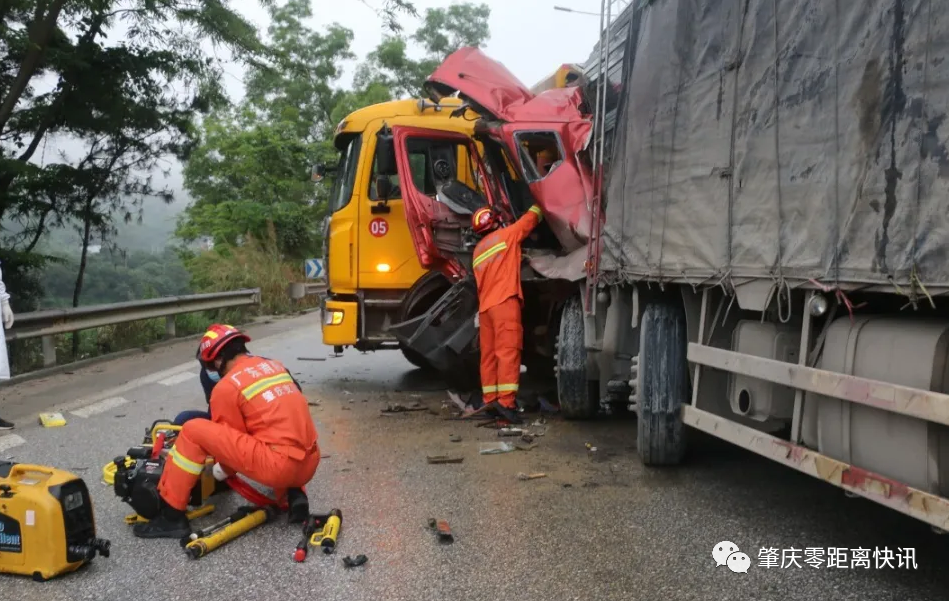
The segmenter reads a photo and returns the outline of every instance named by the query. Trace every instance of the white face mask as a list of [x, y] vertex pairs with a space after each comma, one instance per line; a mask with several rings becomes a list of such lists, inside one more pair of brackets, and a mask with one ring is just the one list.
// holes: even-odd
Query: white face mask
[[205, 370], [209, 378], [212, 382], [217, 382], [219, 381], [221, 376], [220, 375], [217, 371], [216, 371], [208, 369]]

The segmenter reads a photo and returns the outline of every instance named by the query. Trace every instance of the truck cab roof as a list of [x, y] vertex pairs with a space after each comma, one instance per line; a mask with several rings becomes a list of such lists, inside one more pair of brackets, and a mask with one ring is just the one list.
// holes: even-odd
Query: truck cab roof
[[[337, 126], [335, 135], [359, 133], [364, 131], [373, 122], [380, 119], [393, 119], [401, 117], [419, 117], [426, 113], [434, 114], [434, 104], [427, 100], [413, 99], [406, 99], [380, 103], [359, 109], [346, 116]], [[452, 109], [460, 107], [462, 102], [459, 98], [449, 97], [442, 99], [438, 106]], [[443, 111], [442, 115], [447, 118], [449, 113]]]

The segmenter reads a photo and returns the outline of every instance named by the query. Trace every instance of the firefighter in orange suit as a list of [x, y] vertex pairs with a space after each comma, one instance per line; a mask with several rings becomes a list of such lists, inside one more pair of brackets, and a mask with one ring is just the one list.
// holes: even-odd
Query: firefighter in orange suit
[[191, 491], [199, 479], [209, 455], [217, 462], [213, 468], [214, 476], [220, 481], [237, 473], [274, 489], [277, 499], [285, 499], [292, 494], [305, 495], [301, 489], [314, 475], [320, 460], [316, 429], [305, 397], [295, 385], [291, 375], [279, 362], [250, 355], [244, 345], [251, 338], [231, 326], [214, 324], [207, 330], [200, 344], [199, 358], [204, 366], [220, 373], [221, 378], [213, 390], [210, 401], [212, 420], [198, 418], [185, 422], [166, 461], [158, 487], [162, 510], [155, 519], [135, 526], [134, 535], [143, 538], [181, 538], [191, 532], [186, 512]]
[[541, 209], [535, 204], [512, 225], [500, 229], [497, 217], [490, 208], [484, 207], [475, 212], [472, 219], [474, 233], [484, 236], [475, 247], [472, 263], [478, 290], [479, 306], [479, 329], [481, 360], [480, 368], [484, 409], [513, 423], [521, 423], [516, 411], [516, 397], [518, 392], [523, 341], [523, 328], [521, 318], [523, 299], [520, 276], [522, 255], [521, 245], [543, 218]]

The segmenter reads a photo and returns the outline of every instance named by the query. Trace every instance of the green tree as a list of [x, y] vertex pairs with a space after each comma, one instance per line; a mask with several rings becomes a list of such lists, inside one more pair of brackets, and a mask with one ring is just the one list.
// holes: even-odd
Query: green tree
[[[52, 227], [78, 223], [86, 243], [94, 236], [106, 236], [115, 230], [114, 215], [132, 219], [135, 199], [154, 196], [166, 198], [165, 192], [153, 186], [150, 176], [163, 158], [186, 155], [191, 148], [196, 115], [223, 103], [220, 62], [201, 48], [201, 43], [209, 39], [230, 49], [237, 57], [250, 61], [264, 53], [255, 29], [221, 0], [169, 0], [157, 3], [152, 0], [11, 0], [0, 5], [0, 42], [6, 51], [0, 60], [0, 219], [17, 227], [1, 234], [5, 280], [16, 282], [18, 310], [28, 309], [19, 290], [35, 290], [35, 273], [50, 257], [35, 254], [37, 245]], [[51, 136], [83, 142], [86, 152], [77, 159], [45, 150]], [[118, 25], [126, 28], [119, 43], [107, 42], [105, 35]], [[40, 76], [55, 82], [51, 89], [39, 93], [35, 82]], [[81, 293], [82, 275], [76, 279], [76, 297]]]
[[[364, 89], [375, 84], [389, 89], [394, 97], [413, 97], [420, 94], [424, 81], [449, 54], [463, 47], [469, 46], [480, 47], [490, 39], [489, 17], [491, 8], [485, 4], [474, 4], [465, 2], [442, 8], [426, 9], [421, 26], [408, 39], [400, 34], [387, 36], [360, 67], [356, 75], [355, 82], [357, 86]], [[420, 59], [412, 59], [408, 53], [409, 40], [423, 48], [424, 54]]]
[[310, 257], [319, 249], [318, 225], [325, 205], [321, 196], [326, 192], [310, 182], [310, 165], [332, 153], [331, 140], [337, 104], [351, 96], [334, 85], [342, 74], [342, 65], [354, 57], [350, 49], [353, 32], [334, 24], [321, 34], [304, 24], [313, 15], [310, 0], [289, 0], [270, 9], [272, 22], [268, 29], [270, 62], [250, 67], [245, 78], [246, 97], [240, 108], [205, 120], [201, 145], [192, 153], [185, 167], [185, 187], [195, 201], [180, 218], [177, 235], [188, 243], [206, 236], [224, 248], [240, 243], [246, 235], [262, 240], [268, 237], [268, 228], [273, 226], [279, 250], [288, 260]]
[[319, 218], [316, 189], [310, 184], [308, 166], [314, 146], [296, 136], [296, 123], [283, 121], [273, 122], [262, 121], [249, 123], [253, 118], [236, 119], [228, 115], [206, 120], [203, 144], [193, 152], [185, 167], [185, 187], [196, 201], [180, 216], [177, 235], [189, 243], [207, 235], [218, 245], [237, 245], [248, 234], [260, 238], [265, 237], [270, 223], [274, 225], [283, 252], [290, 256], [299, 258], [314, 250], [313, 230]]

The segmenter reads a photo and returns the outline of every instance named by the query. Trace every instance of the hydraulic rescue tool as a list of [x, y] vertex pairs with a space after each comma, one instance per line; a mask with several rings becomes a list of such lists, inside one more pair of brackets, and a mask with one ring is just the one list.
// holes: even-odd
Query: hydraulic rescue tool
[[311, 514], [303, 524], [303, 537], [298, 544], [294, 552], [293, 559], [297, 562], [303, 562], [307, 557], [309, 546], [320, 546], [325, 554], [332, 554], [335, 550], [337, 540], [341, 530], [342, 518], [341, 510], [333, 509], [329, 514]]
[[277, 510], [272, 507], [263, 507], [249, 506], [241, 508], [225, 519], [206, 528], [199, 530], [180, 540], [180, 544], [191, 559], [197, 559], [204, 556], [255, 528], [273, 519], [277, 514]]
[[39, 465], [0, 462], [0, 573], [31, 575], [35, 581], [43, 581], [75, 570], [94, 559], [97, 554], [107, 558], [110, 553], [110, 541], [97, 538], [92, 502], [84, 481], [69, 472]]
[[341, 530], [342, 516], [340, 509], [333, 509], [329, 514], [316, 516], [324, 524], [322, 529], [311, 536], [310, 543], [313, 546], [320, 546], [325, 554], [332, 554], [335, 550], [337, 539]]

